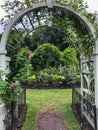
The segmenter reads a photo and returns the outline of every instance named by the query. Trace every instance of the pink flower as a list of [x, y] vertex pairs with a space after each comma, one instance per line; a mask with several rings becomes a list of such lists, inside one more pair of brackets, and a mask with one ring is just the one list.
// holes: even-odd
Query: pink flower
[[33, 53], [30, 49], [29, 54], [30, 54], [28, 58], [29, 58], [29, 59], [33, 57]]
[[29, 54], [31, 55], [33, 53], [30, 49]]
[[17, 84], [13, 83], [11, 85], [12, 88], [16, 87], [16, 85]]

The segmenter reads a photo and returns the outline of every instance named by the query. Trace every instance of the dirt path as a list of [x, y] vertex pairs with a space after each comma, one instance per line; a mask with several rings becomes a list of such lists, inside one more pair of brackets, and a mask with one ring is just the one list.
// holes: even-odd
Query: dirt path
[[67, 130], [67, 128], [63, 120], [63, 118], [62, 118], [57, 110], [49, 110], [45, 112], [40, 115], [38, 119], [38, 123], [37, 130]]

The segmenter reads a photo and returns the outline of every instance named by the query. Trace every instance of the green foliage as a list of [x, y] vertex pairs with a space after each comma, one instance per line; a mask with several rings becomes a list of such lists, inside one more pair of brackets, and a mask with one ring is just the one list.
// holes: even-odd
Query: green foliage
[[21, 93], [22, 89], [19, 83], [18, 82], [16, 83], [12, 83], [12, 84], [5, 82], [8, 83], [4, 86], [3, 84], [2, 90], [0, 96], [2, 100], [2, 102], [3, 100], [5, 104], [10, 104], [12, 102], [16, 102], [14, 103], [18, 102], [18, 97]]
[[32, 65], [31, 64], [26, 62], [27, 63], [23, 66], [25, 67], [20, 68], [16, 74], [13, 79], [16, 80], [17, 80], [22, 83], [23, 82], [27, 82], [28, 81], [28, 77], [32, 74]]
[[6, 81], [3, 81], [2, 76], [6, 75], [5, 74], [5, 72], [1, 70], [0, 71], [0, 97], [1, 101], [5, 103], [6, 111], [6, 115], [4, 121], [4, 122], [6, 129], [9, 128], [10, 124], [11, 126], [11, 112], [10, 114], [12, 107], [11, 105], [13, 104], [13, 115], [15, 112], [15, 108], [17, 103], [19, 103], [19, 98], [18, 97], [21, 93], [22, 92], [22, 88], [19, 82], [14, 83], [10, 82], [9, 84], [9, 82], [5, 80]]
[[37, 0], [25, 0], [25, 4], [29, 7], [34, 3], [44, 2], [44, 0], [39, 0], [41, 1]]
[[64, 82], [66, 82], [68, 84], [73, 84], [79, 82], [80, 82], [80, 77], [79, 72], [77, 68], [66, 67], [66, 65], [64, 66], [60, 65], [57, 69], [57, 71], [56, 71], [58, 75], [64, 76], [65, 78]]
[[64, 12], [64, 10], [61, 10], [55, 9], [53, 13], [53, 17], [50, 19], [54, 24], [55, 26], [59, 27], [62, 31], [63, 32], [62, 47], [64, 49], [66, 49], [66, 45], [70, 47], [74, 47], [77, 51], [80, 56], [80, 52], [86, 56], [88, 56], [88, 57], [92, 55], [93, 51], [94, 44], [92, 43], [94, 43], [94, 39], [88, 31], [86, 25], [84, 25], [84, 24], [79, 18], [72, 14], [67, 12]]
[[25, 4], [26, 3], [28, 7], [30, 7], [30, 3], [31, 5], [30, 0], [25, 0]]
[[49, 86], [49, 84], [52, 84], [54, 80], [53, 79], [53, 75], [55, 75], [57, 71], [58, 70], [54, 67], [48, 67], [50, 68], [46, 68], [40, 71], [37, 77], [36, 83], [41, 86]]
[[26, 41], [29, 41], [31, 45], [31, 49], [32, 48], [36, 49], [37, 47], [38, 46], [44, 42], [48, 42], [53, 44], [59, 48], [62, 51], [68, 47], [74, 47], [77, 51], [80, 56], [80, 52], [85, 55], [89, 57], [92, 55], [93, 51], [94, 43], [93, 45], [94, 41], [93, 37], [89, 33], [89, 32], [85, 24], [76, 16], [71, 13], [68, 12], [62, 9], [56, 8], [55, 8], [49, 18], [46, 19], [46, 23], [51, 22], [52, 24], [52, 26], [50, 27], [46, 27], [48, 26], [38, 28], [34, 31], [33, 36], [31, 36], [29, 35], [26, 39]]
[[16, 68], [18, 65], [18, 71], [14, 77], [14, 78], [12, 79], [17, 80], [21, 82], [23, 82], [28, 81], [28, 77], [30, 76], [32, 72], [32, 68], [31, 59], [33, 55], [33, 52], [31, 50], [30, 51], [28, 47], [23, 47], [25, 48], [21, 48], [17, 55], [16, 62]]
[[74, 11], [81, 12], [83, 12], [81, 13], [86, 12], [86, 8], [88, 8], [87, 3], [84, 3], [84, 0], [61, 0], [63, 1], [59, 0], [54, 0], [58, 3], [66, 6], [67, 5], [72, 6], [70, 7], [74, 7], [72, 8], [76, 10]]
[[8, 82], [3, 80], [3, 76], [6, 74], [5, 71], [0, 69], [0, 98], [4, 87], [9, 84], [8, 83]]
[[63, 38], [66, 37], [64, 34], [63, 30], [59, 27], [55, 26], [51, 26], [51, 27], [44, 26], [43, 28], [43, 26], [41, 27], [36, 29], [31, 37], [29, 34], [25, 39], [25, 41], [30, 43], [30, 47], [34, 49], [32, 50], [34, 50], [40, 45], [43, 43], [51, 43], [56, 46], [61, 50], [62, 50], [68, 46], [68, 44], [64, 45], [66, 44], [63, 44], [63, 40], [64, 42]]
[[54, 67], [55, 68], [51, 67], [50, 68], [44, 69], [39, 72], [39, 76], [36, 78], [38, 78], [36, 82], [38, 85], [42, 86], [46, 86], [46, 87], [50, 85], [55, 85], [56, 86], [57, 85], [58, 86], [63, 83], [64, 79], [65, 81], [65, 76], [63, 76], [60, 72], [59, 74], [59, 69], [58, 69]]
[[16, 63], [16, 68], [17, 66], [21, 68], [22, 67], [24, 66], [26, 61], [28, 61], [29, 57], [29, 49], [26, 45], [26, 47], [20, 49], [19, 53], [18, 51], [16, 58], [17, 56]]
[[[15, 30], [11, 30], [10, 35], [9, 33], [8, 41], [7, 41], [10, 46], [13, 46], [13, 49], [8, 46], [7, 47], [7, 54], [12, 57], [14, 57], [11, 59], [15, 58], [15, 56], [20, 49], [25, 46], [26, 46], [26, 45], [25, 41], [21, 41], [20, 43], [19, 39], [21, 39], [21, 36], [22, 35], [24, 34], [24, 30], [19, 30], [21, 29], [17, 30], [20, 32], [18, 33], [17, 34]], [[20, 35], [18, 34], [22, 34]], [[17, 44], [17, 45], [16, 46], [16, 44]]]
[[72, 84], [81, 82], [80, 81], [80, 76], [79, 72], [75, 69], [71, 68], [66, 68], [66, 66], [63, 67], [64, 70], [62, 71], [66, 71], [65, 72], [64, 76], [66, 76], [66, 80], [67, 84]]
[[5, 73], [6, 75], [5, 71], [0, 69], [0, 81], [3, 81], [2, 76], [4, 76]]
[[69, 47], [65, 49], [62, 54], [62, 58], [64, 63], [64, 66], [65, 64], [67, 68], [71, 68], [74, 69], [79, 66], [79, 62], [77, 58], [77, 54], [74, 48], [71, 48]]
[[52, 74], [50, 76], [47, 71], [49, 69], [44, 69], [46, 70], [40, 71], [40, 76], [39, 74], [38, 81], [40, 82], [38, 82], [40, 86], [47, 86], [45, 87], [49, 86], [49, 84], [53, 81]]
[[[79, 80], [76, 76], [77, 76], [78, 72], [79, 60], [78, 62], [77, 55], [75, 49], [71, 48], [68, 48], [64, 50], [64, 52], [59, 51], [59, 49], [55, 46], [51, 44], [47, 43], [40, 45], [34, 52], [34, 57], [33, 54], [33, 53], [30, 54], [30, 51], [28, 47], [22, 48], [20, 50], [17, 55], [16, 60], [16, 65], [18, 68], [18, 70], [16, 74], [13, 79], [22, 82], [34, 82], [41, 86], [41, 85], [45, 86], [49, 86], [50, 83], [60, 85], [64, 83], [62, 82], [66, 82], [70, 84], [75, 83]], [[31, 65], [31, 61], [32, 59], [32, 63]], [[33, 56], [33, 58], [31, 57]], [[33, 65], [33, 69], [32, 67]]]
[[2, 70], [0, 70], [0, 97], [5, 104], [10, 104], [12, 102], [17, 102], [18, 98], [16, 97], [20, 95], [18, 94], [20, 94], [22, 89], [19, 83], [18, 82], [16, 83], [10, 83], [7, 81], [2, 79], [2, 76], [6, 75], [4, 74], [6, 73]]
[[58, 48], [55, 46], [51, 44], [47, 43], [44, 44], [39, 46], [38, 47], [34, 52], [34, 56], [32, 60], [32, 63], [34, 70], [40, 70], [45, 68], [49, 68], [49, 66], [54, 67], [58, 66], [60, 63], [61, 58], [61, 54]]
[[[58, 48], [53, 45], [47, 43], [47, 44], [40, 45], [35, 51], [34, 53], [34, 57], [32, 59], [32, 64], [34, 69], [33, 70], [32, 75], [28, 77], [29, 82], [36, 82], [37, 85], [44, 86], [49, 86], [49, 84], [62, 85], [66, 82], [68, 84], [72, 84], [78, 82], [80, 82], [79, 69], [78, 71], [79, 67], [79, 62], [77, 58], [77, 54], [74, 48], [68, 48], [63, 51], [65, 52], [60, 52]], [[21, 76], [19, 74], [19, 76], [21, 80]], [[58, 57], [58, 62], [57, 59], [57, 55]], [[23, 73], [25, 72], [23, 71], [22, 71]], [[34, 78], [35, 77], [37, 78]]]
[[32, 84], [35, 83], [38, 85], [36, 86], [44, 86], [46, 87], [50, 85], [52, 86], [53, 85], [57, 86], [61, 86], [61, 85], [66, 87], [66, 83], [68, 86], [68, 84], [72, 84], [79, 83], [80, 81], [80, 76], [78, 71], [74, 68], [69, 68], [65, 66], [59, 65], [61, 66], [56, 67], [58, 68], [52, 67], [50, 67], [46, 69], [41, 70], [37, 76], [35, 77], [37, 78], [34, 78], [35, 76], [34, 74], [33, 77], [34, 79], [32, 79], [30, 80]]

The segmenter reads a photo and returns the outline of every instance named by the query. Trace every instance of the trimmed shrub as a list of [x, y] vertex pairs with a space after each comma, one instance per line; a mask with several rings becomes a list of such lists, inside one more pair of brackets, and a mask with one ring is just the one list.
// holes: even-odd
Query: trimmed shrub
[[34, 52], [34, 57], [32, 59], [32, 63], [34, 70], [40, 70], [51, 67], [58, 67], [56, 66], [60, 65], [61, 59], [61, 53], [57, 47], [51, 44], [47, 43], [44, 44], [39, 46], [38, 47]]
[[72, 68], [73, 69], [79, 66], [79, 62], [77, 56], [77, 54], [74, 48], [67, 47], [69, 48], [65, 49], [63, 53], [62, 54], [62, 59], [64, 66], [65, 64], [67, 68]]

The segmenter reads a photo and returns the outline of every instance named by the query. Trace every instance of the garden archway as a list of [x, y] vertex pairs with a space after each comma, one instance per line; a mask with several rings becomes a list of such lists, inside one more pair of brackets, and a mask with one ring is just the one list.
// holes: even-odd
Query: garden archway
[[[0, 64], [3, 69], [4, 70], [9, 71], [9, 63], [11, 59], [9, 59], [11, 58], [6, 56], [7, 52], [7, 51], [6, 47], [8, 46], [14, 49], [17, 46], [10, 46], [10, 44], [8, 44], [8, 38], [10, 35], [11, 30], [15, 30], [20, 36], [21, 37], [17, 42], [17, 39], [13, 39], [18, 43], [16, 44], [21, 44], [21, 41], [23, 41], [25, 36], [29, 33], [33, 31], [36, 28], [40, 26], [40, 21], [41, 18], [41, 21], [43, 25], [47, 25], [47, 23], [43, 23], [45, 22], [42, 20], [42, 18], [45, 19], [49, 17], [47, 14], [48, 11], [54, 9], [52, 8], [57, 8], [62, 9], [69, 12], [70, 13], [72, 13], [75, 17], [81, 21], [82, 21], [86, 28], [93, 37], [95, 38], [95, 31], [92, 25], [87, 19], [87, 18], [76, 12], [71, 8], [70, 7], [57, 4], [55, 1], [51, 0], [45, 0], [44, 2], [33, 5], [34, 6], [26, 9], [25, 9], [14, 16], [14, 18], [10, 21], [5, 30], [2, 36], [0, 44]], [[95, 86], [95, 103], [97, 110], [98, 108], [98, 97], [97, 99], [98, 91], [98, 41], [96, 40], [94, 44], [94, 52], [93, 59], [91, 60], [92, 65], [93, 63], [94, 71], [94, 76], [93, 78]], [[81, 65], [82, 65], [81, 82], [81, 94], [83, 95], [84, 84], [82, 83], [84, 82], [83, 78], [85, 77], [85, 79], [90, 80], [86, 83], [88, 83], [88, 88], [89, 90], [90, 82], [91, 79], [87, 72], [88, 67], [86, 63], [91, 61], [87, 60], [83, 59]], [[24, 30], [24, 33], [22, 34], [20, 34], [18, 30], [20, 26], [21, 30]], [[35, 11], [40, 9], [42, 9], [42, 13], [40, 14], [39, 14]], [[39, 15], [43, 15], [41, 17], [40, 19], [39, 18]], [[82, 68], [85, 66], [85, 69]], [[33, 18], [34, 16], [34, 20]], [[33, 24], [32, 22], [33, 20]]]

